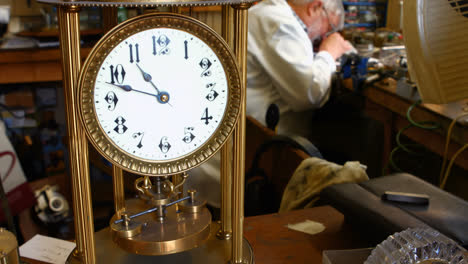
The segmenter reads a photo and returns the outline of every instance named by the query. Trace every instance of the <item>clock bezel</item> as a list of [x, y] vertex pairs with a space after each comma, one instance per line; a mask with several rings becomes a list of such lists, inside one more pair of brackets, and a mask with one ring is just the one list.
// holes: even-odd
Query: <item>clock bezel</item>
[[[227, 43], [212, 28], [197, 20], [185, 15], [170, 13], [149, 13], [128, 20], [111, 29], [94, 47], [87, 58], [81, 71], [78, 82], [78, 102], [80, 117], [88, 139], [100, 154], [113, 164], [129, 172], [150, 176], [165, 176], [180, 173], [195, 168], [213, 156], [222, 146], [232, 133], [239, 116], [241, 104], [241, 83], [239, 71], [236, 60]], [[99, 69], [110, 52], [123, 41], [132, 35], [152, 28], [170, 28], [184, 31], [201, 39], [218, 56], [226, 75], [228, 97], [225, 112], [218, 127], [212, 134], [208, 140], [191, 153], [173, 159], [159, 161], [149, 160], [135, 156], [118, 147], [107, 135], [99, 123], [94, 106], [94, 87]]]

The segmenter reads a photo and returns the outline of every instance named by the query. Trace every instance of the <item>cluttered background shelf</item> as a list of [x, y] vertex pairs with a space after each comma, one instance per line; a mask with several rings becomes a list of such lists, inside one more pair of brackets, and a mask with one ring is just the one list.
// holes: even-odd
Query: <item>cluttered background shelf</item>
[[[34, 49], [2, 50], [0, 52], [0, 84], [13, 84], [39, 82], [45, 82], [62, 81], [62, 74], [60, 54], [60, 50], [57, 48], [47, 48], [45, 49], [39, 48]], [[92, 48], [81, 48], [81, 57], [84, 60]]]

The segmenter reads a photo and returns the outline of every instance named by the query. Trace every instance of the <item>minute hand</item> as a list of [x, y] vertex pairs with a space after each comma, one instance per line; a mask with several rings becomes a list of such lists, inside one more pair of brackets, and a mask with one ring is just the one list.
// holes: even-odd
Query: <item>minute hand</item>
[[148, 95], [156, 97], [158, 97], [158, 95], [156, 94], [154, 94], [146, 92], [140, 90], [134, 89], [129, 85], [120, 85], [116, 84], [108, 83], [109, 84], [120, 88], [123, 89], [123, 90], [128, 92], [133, 91]]

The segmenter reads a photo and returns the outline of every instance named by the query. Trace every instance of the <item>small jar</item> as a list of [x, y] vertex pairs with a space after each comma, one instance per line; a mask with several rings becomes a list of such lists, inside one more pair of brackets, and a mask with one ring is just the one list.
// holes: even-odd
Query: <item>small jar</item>
[[5, 264], [19, 264], [19, 260], [18, 251], [17, 249], [18, 245], [16, 238], [12, 233], [5, 229], [4, 228], [0, 228], [0, 263]]

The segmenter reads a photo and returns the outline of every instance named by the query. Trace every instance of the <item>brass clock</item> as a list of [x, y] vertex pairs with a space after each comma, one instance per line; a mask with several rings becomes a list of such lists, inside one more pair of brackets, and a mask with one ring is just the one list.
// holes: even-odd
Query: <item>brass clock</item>
[[81, 72], [78, 83], [79, 97], [79, 112], [89, 139], [97, 150], [112, 163], [130, 172], [148, 176], [165, 176], [186, 171], [201, 164], [217, 152], [232, 132], [240, 110], [241, 98], [240, 88], [241, 84], [239, 73], [235, 58], [224, 40], [209, 27], [191, 17], [170, 13], [155, 13], [141, 16], [123, 22], [106, 34], [97, 44], [88, 57]]

